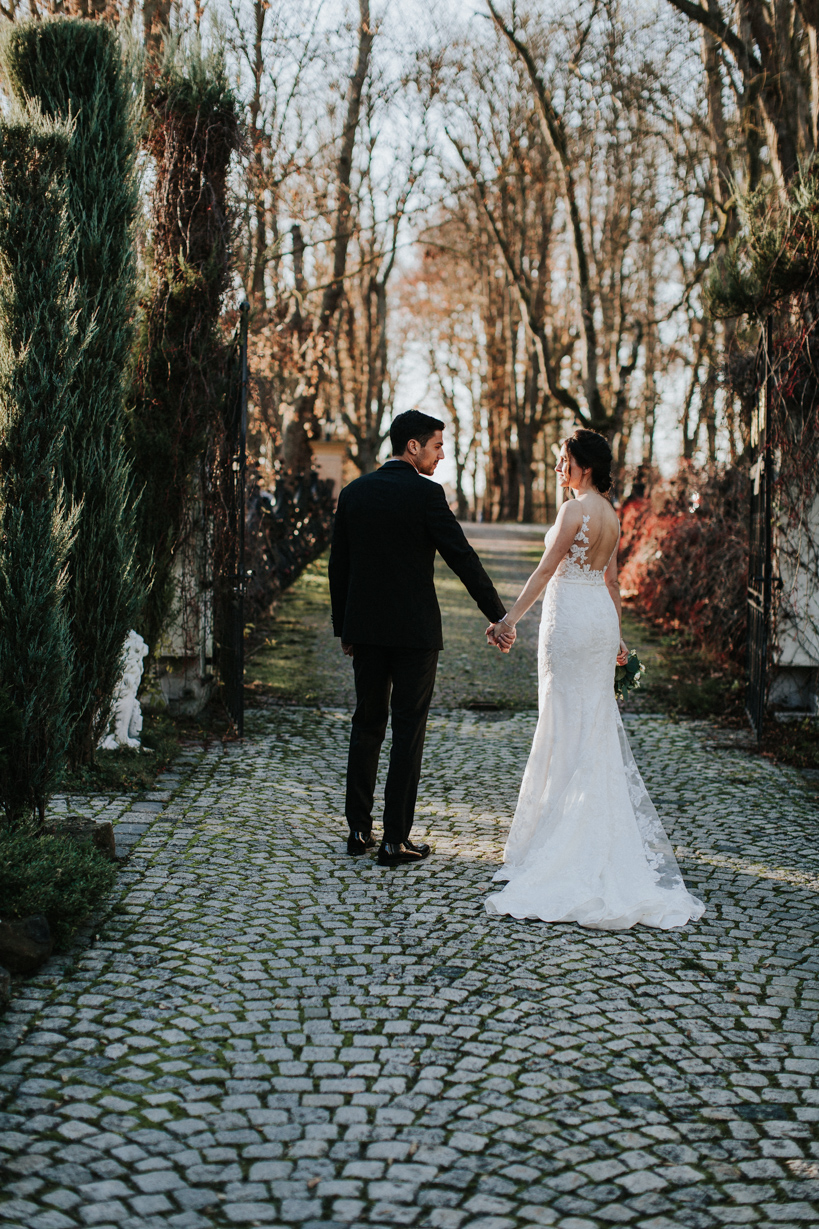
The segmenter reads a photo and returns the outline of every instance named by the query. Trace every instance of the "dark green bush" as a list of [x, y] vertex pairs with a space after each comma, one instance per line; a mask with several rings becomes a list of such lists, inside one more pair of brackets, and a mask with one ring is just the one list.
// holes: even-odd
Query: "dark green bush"
[[59, 480], [65, 432], [74, 412], [73, 376], [82, 350], [77, 337], [70, 231], [63, 180], [72, 125], [43, 117], [35, 107], [7, 106], [0, 120], [0, 694], [2, 701], [0, 716], [0, 808], [11, 823], [37, 811], [42, 819], [48, 799], [60, 783], [69, 735], [70, 628], [65, 599], [65, 568], [76, 520]]
[[57, 835], [41, 834], [30, 824], [14, 828], [0, 827], [0, 917], [7, 919], [23, 918], [35, 914], [44, 914], [48, 920], [58, 948], [66, 946], [79, 925], [100, 906], [113, 885], [117, 868], [88, 841], [78, 842]]
[[[132, 320], [135, 308], [134, 225], [138, 204], [135, 169], [137, 134], [136, 98], [115, 29], [104, 22], [61, 18], [49, 21], [33, 20], [10, 25], [0, 41], [4, 85], [21, 104], [30, 98], [46, 117], [72, 125], [62, 179], [70, 233], [70, 277], [75, 281], [77, 330], [84, 343], [82, 360], [74, 369], [71, 388], [73, 396], [56, 474], [67, 506], [79, 509], [68, 559], [66, 597], [71, 656], [69, 761], [74, 765], [93, 762], [96, 745], [107, 723], [111, 699], [120, 675], [123, 643], [144, 602], [146, 568], [136, 569], [135, 487], [125, 443], [125, 382], [132, 342]], [[45, 236], [45, 251], [55, 239]]]

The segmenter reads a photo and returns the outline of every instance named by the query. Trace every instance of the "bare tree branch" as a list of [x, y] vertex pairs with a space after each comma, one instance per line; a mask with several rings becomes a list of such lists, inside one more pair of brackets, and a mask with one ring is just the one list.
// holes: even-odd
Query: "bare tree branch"
[[669, 0], [669, 3], [690, 20], [699, 24], [707, 29], [731, 52], [745, 76], [760, 75], [764, 72], [762, 65], [746, 42], [730, 28], [717, 11], [710, 8], [704, 8], [691, 0]]
[[588, 426], [589, 420], [582, 410], [576, 398], [559, 384], [553, 364], [550, 360], [548, 341], [542, 322], [533, 320], [531, 300], [525, 277], [519, 265], [514, 259], [509, 245], [498, 224], [488, 200], [485, 184], [476, 167], [459, 141], [447, 130], [449, 137], [474, 182], [478, 198], [500, 252], [508, 269], [520, 308], [523, 321], [536, 346], [541, 372], [551, 395], [563, 406], [575, 414], [583, 425]]
[[539, 72], [530, 49], [504, 21], [492, 0], [486, 0], [496, 26], [525, 67], [533, 88], [536, 105], [543, 135], [556, 157], [560, 171], [562, 191], [568, 209], [579, 284], [581, 319], [585, 343], [584, 390], [588, 407], [588, 420], [598, 429], [607, 427], [609, 418], [603, 406], [598, 383], [598, 345], [595, 318], [595, 305], [589, 270], [589, 264], [574, 179], [574, 170], [569, 152], [562, 116], [556, 110], [549, 90]]
[[360, 19], [357, 61], [350, 83], [345, 121], [338, 163], [336, 185], [339, 196], [336, 216], [332, 279], [325, 290], [319, 315], [319, 331], [326, 330], [336, 311], [342, 294], [350, 232], [349, 225], [352, 210], [351, 183], [353, 152], [360, 117], [362, 94], [375, 32], [370, 23], [369, 0], [359, 0]]

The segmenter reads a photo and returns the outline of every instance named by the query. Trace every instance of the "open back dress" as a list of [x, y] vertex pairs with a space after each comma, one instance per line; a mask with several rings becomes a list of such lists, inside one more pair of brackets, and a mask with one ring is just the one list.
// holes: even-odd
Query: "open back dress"
[[705, 906], [688, 892], [670, 844], [631, 753], [614, 694], [614, 672], [619, 644], [618, 616], [605, 582], [605, 570], [593, 570], [586, 562], [590, 516], [585, 516], [572, 546], [547, 585], [543, 601], [538, 650], [539, 717], [504, 855], [504, 865], [493, 878], [507, 881], [505, 887], [485, 900], [488, 913], [553, 922], [574, 922], [593, 929], [622, 930], [641, 924], [666, 930], [700, 918]]

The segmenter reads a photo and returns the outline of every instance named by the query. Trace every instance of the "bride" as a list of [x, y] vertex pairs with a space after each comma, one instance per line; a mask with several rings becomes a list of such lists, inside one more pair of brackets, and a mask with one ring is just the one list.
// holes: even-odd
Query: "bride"
[[638, 924], [667, 929], [701, 918], [705, 906], [687, 891], [672, 849], [630, 751], [614, 694], [614, 662], [626, 663], [628, 650], [620, 635], [620, 596], [617, 575], [618, 518], [604, 493], [611, 487], [611, 450], [603, 436], [581, 428], [563, 443], [556, 467], [560, 486], [573, 491], [576, 498], [564, 503], [546, 537], [544, 556], [506, 617], [486, 630], [490, 641], [507, 652], [515, 639], [515, 624], [545, 591], [538, 649], [539, 716], [512, 826], [506, 843], [503, 867], [493, 878], [508, 881], [505, 887], [485, 900], [489, 914], [565, 922], [606, 930], [623, 930]]

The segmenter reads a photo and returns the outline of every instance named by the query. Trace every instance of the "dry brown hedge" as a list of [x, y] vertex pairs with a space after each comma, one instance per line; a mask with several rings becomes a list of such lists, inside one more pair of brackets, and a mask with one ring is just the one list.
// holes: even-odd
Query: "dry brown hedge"
[[628, 499], [621, 510], [620, 584], [624, 597], [634, 599], [641, 612], [664, 630], [684, 630], [719, 659], [739, 665], [744, 661], [746, 646], [746, 594], [748, 551], [748, 474], [729, 466], [703, 470], [684, 463], [674, 478], [655, 487], [650, 497]]

